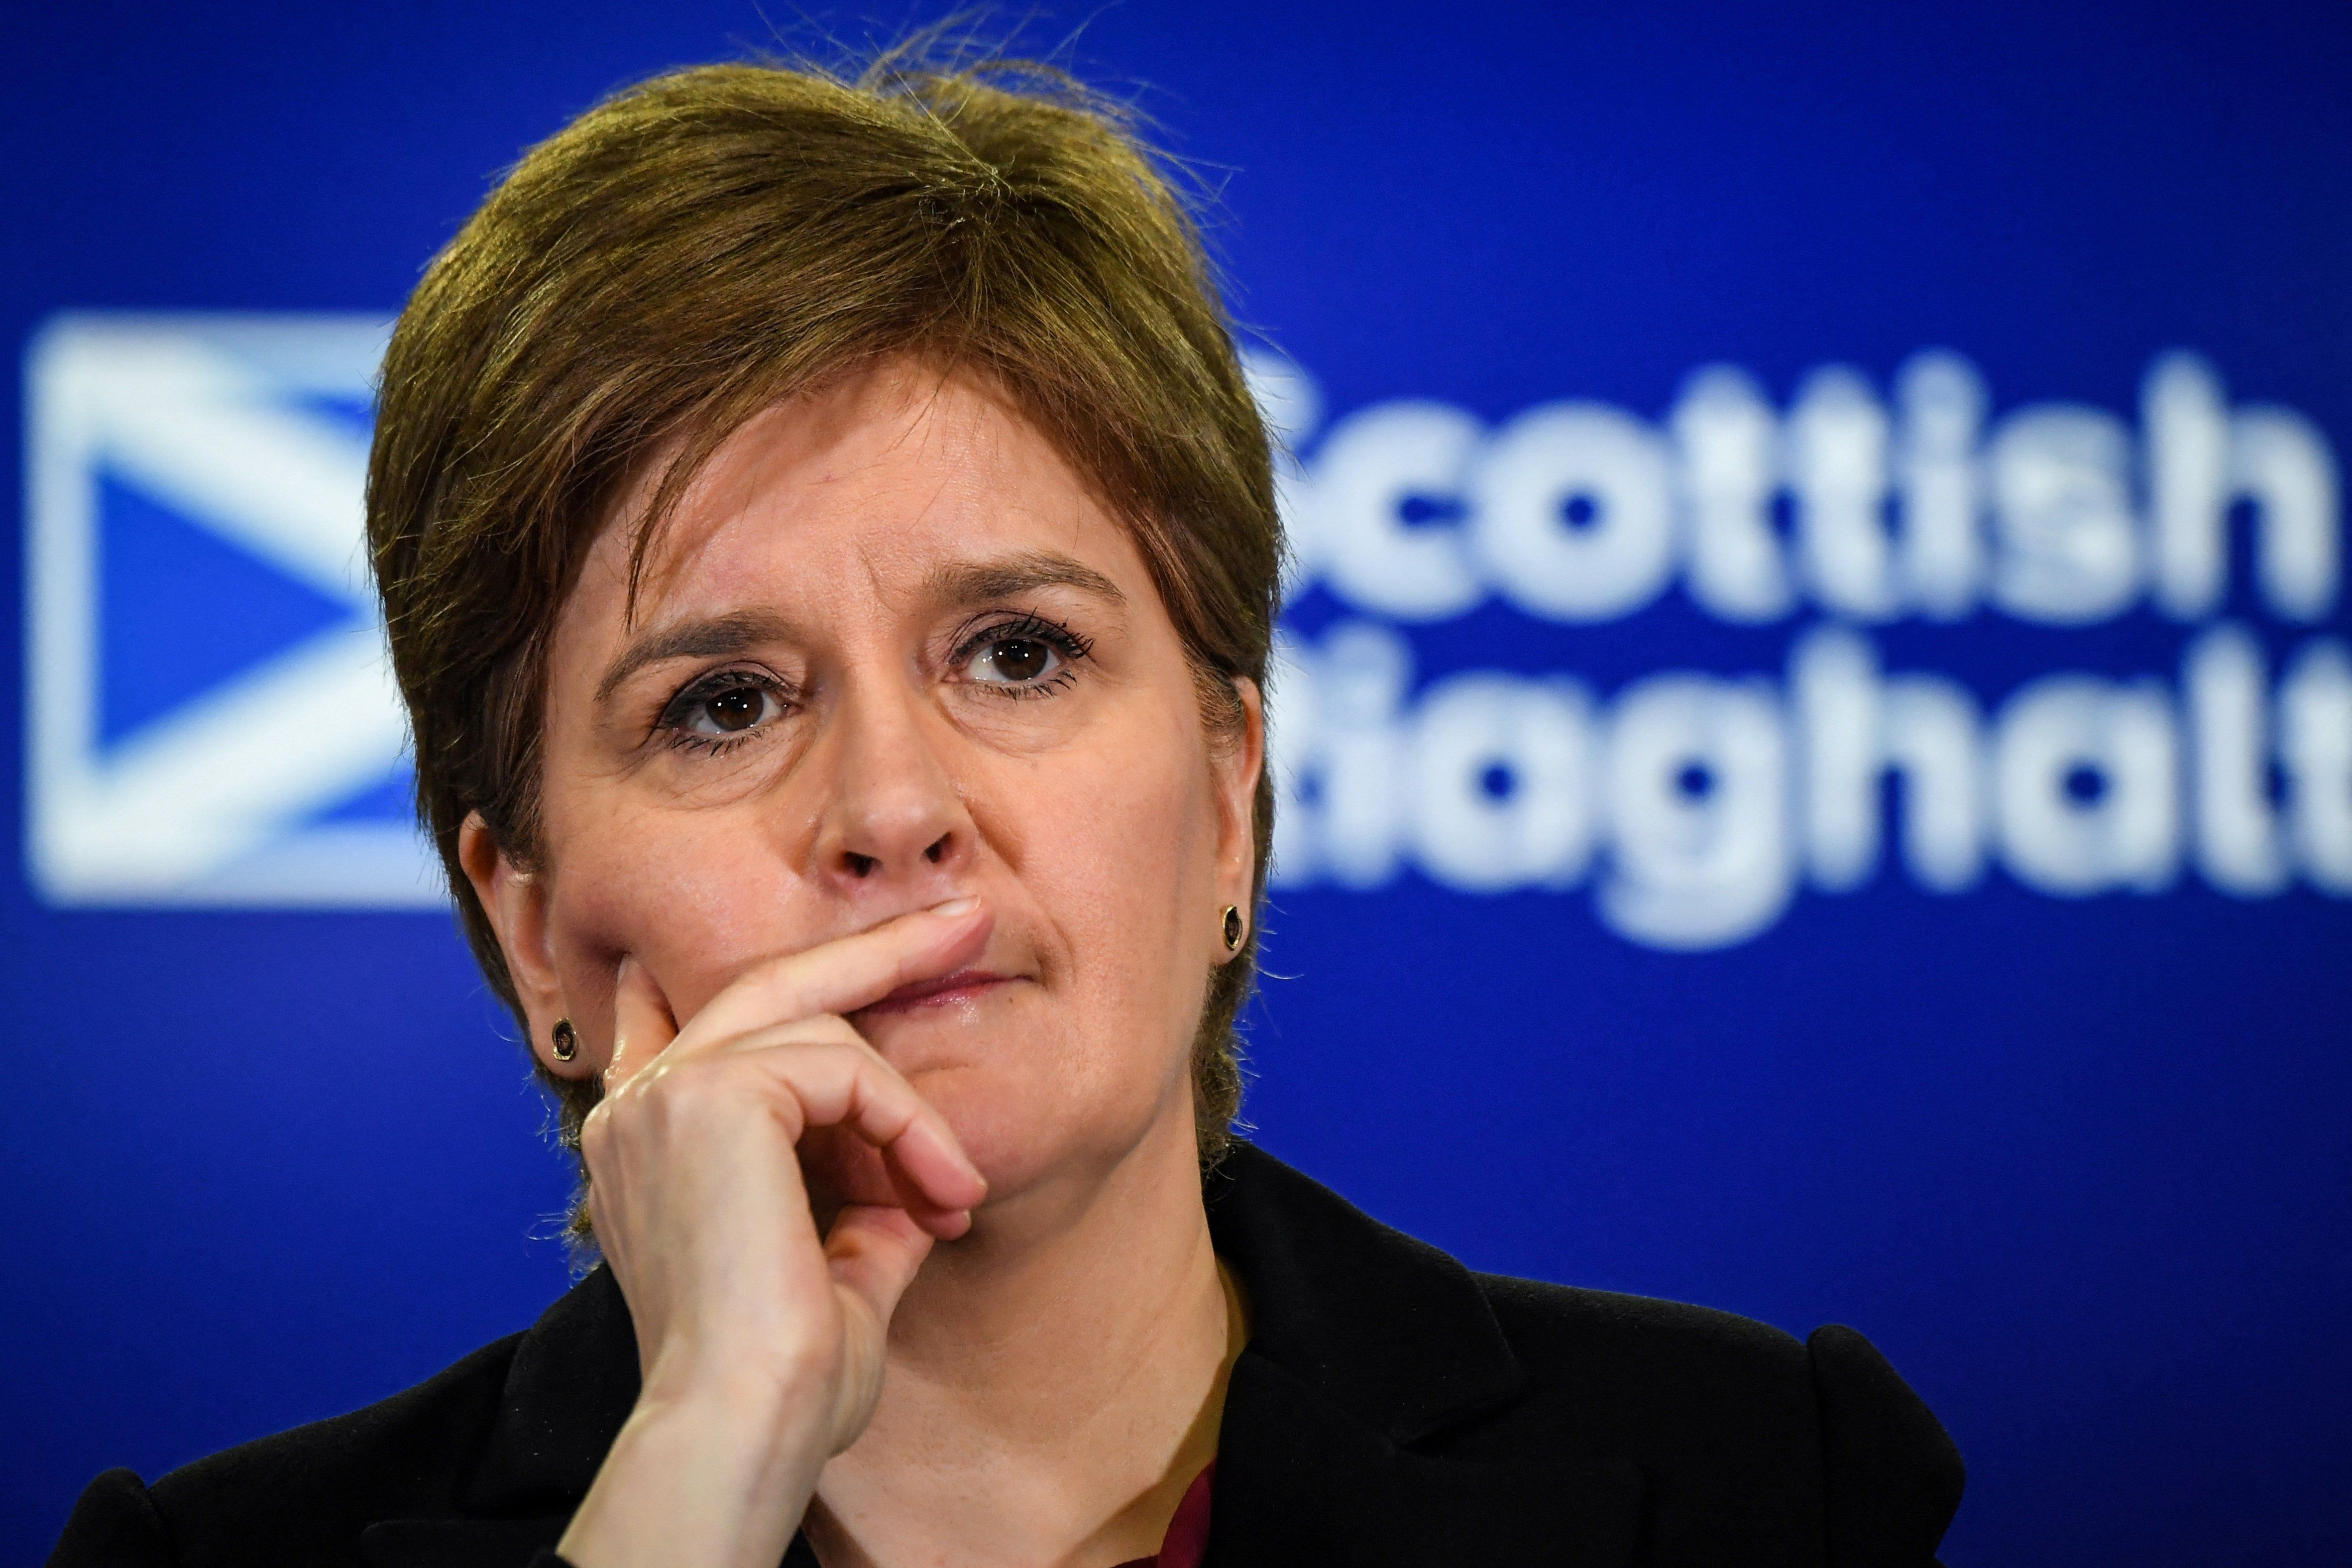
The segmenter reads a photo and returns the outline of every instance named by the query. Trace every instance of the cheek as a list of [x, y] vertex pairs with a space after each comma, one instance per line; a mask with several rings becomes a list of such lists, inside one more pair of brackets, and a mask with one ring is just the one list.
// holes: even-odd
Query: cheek
[[648, 812], [644, 819], [569, 824], [554, 878], [551, 935], [568, 990], [575, 984], [607, 1006], [614, 973], [623, 955], [635, 955], [661, 986], [677, 1017], [687, 1020], [748, 963], [780, 950], [815, 941], [821, 912], [766, 836], [705, 818], [684, 820]]
[[1179, 731], [1147, 736], [1109, 753], [1117, 760], [1063, 773], [1051, 801], [1041, 804], [1032, 858], [1022, 878], [1066, 948], [1073, 1000], [1094, 1014], [1088, 1034], [1107, 1042], [1165, 1037], [1188, 1049], [1194, 1016], [1190, 1004], [1202, 985], [1209, 952], [1196, 937], [1214, 922], [1204, 907], [1214, 879], [1215, 812], [1204, 758], [1194, 767], [1197, 739]]

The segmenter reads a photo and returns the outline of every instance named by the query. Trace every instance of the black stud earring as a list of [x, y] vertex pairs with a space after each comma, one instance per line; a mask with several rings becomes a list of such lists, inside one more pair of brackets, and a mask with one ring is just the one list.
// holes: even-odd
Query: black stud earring
[[568, 1017], [562, 1017], [554, 1025], [551, 1032], [552, 1056], [559, 1061], [568, 1063], [575, 1058], [578, 1053], [579, 1044], [576, 1029]]
[[1236, 952], [1241, 944], [1244, 930], [1243, 918], [1237, 907], [1228, 905], [1223, 910], [1223, 934], [1224, 944], [1228, 952]]

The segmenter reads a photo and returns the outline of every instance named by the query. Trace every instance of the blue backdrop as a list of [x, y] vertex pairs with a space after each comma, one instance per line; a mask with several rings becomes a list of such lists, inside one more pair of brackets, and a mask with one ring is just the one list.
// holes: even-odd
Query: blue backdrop
[[[1945, 1554], [1955, 1566], [2341, 1562], [2352, 1532], [2352, 700], [2338, 463], [2352, 437], [2352, 26], [2336, 5], [1263, 5], [1134, 0], [1087, 20], [1075, 59], [1142, 100], [1221, 196], [1213, 218], [1267, 405], [1293, 432], [1286, 495], [1303, 549], [1277, 703], [1287, 809], [1248, 1112], [1267, 1146], [1480, 1268], [1709, 1302], [1801, 1331], [1837, 1320], [1868, 1331], [1937, 1409], [1969, 1458], [1971, 1489]], [[25, 636], [2, 642], [0, 776], [25, 852], [0, 886], [9, 1050], [1, 1102], [0, 1552], [37, 1561], [89, 1474], [121, 1462], [145, 1471], [381, 1396], [527, 1321], [566, 1282], [544, 1109], [399, 826], [400, 749], [352, 554], [369, 371], [382, 324], [498, 169], [614, 84], [770, 38], [751, 4], [390, 6], [12, 6], [0, 68], [0, 332], [23, 371], [0, 382], [0, 487], [25, 544], [0, 561]]]

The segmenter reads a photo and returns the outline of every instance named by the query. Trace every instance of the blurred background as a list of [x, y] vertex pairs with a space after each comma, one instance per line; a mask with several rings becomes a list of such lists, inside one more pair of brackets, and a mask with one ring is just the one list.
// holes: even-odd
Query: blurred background
[[[1132, 0], [1034, 20], [1024, 38], [1141, 105], [1201, 179], [1264, 404], [1289, 435], [1285, 503], [1301, 550], [1276, 704], [1286, 805], [1247, 1115], [1265, 1146], [1477, 1268], [1710, 1303], [1803, 1332], [1834, 1320], [1868, 1332], [1948, 1424], [1971, 1468], [1946, 1562], [2014, 1567], [2344, 1562], [2351, 1531], [2352, 703], [2340, 468], [2352, 430], [2352, 19], [2336, 5], [1257, 5]], [[373, 1400], [530, 1321], [569, 1279], [554, 1221], [568, 1184], [511, 1032], [474, 973], [403, 817], [405, 769], [355, 548], [372, 371], [386, 321], [502, 166], [610, 89], [658, 68], [772, 46], [880, 40], [935, 14], [764, 13], [748, 2], [409, 4], [11, 6], [0, 73], [0, 431], [1, 595], [23, 633], [0, 641], [0, 789], [23, 848], [0, 887], [7, 1050], [0, 1113], [0, 1558], [37, 1562], [89, 1477], [115, 1463], [154, 1474], [230, 1443]]]

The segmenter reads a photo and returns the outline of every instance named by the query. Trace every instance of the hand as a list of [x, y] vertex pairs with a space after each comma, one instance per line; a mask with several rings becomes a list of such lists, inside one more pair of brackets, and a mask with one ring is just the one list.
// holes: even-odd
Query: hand
[[[651, 1563], [772, 1566], [797, 1523], [824, 1461], [857, 1436], [878, 1398], [888, 1317], [935, 1240], [962, 1235], [986, 1186], [944, 1121], [842, 1016], [910, 982], [951, 973], [983, 945], [991, 921], [975, 900], [964, 899], [764, 964], [736, 980], [677, 1031], [657, 986], [635, 960], [624, 960], [616, 986], [614, 1041], [604, 1099], [582, 1129], [592, 1219], [635, 1319], [644, 1384], [638, 1404], [560, 1547], [579, 1568]], [[798, 1157], [803, 1136], [820, 1128], [862, 1140], [878, 1152], [898, 1205], [848, 1205], [820, 1237]]]

